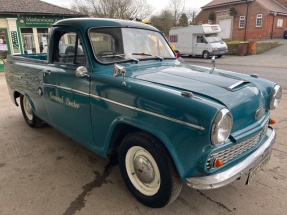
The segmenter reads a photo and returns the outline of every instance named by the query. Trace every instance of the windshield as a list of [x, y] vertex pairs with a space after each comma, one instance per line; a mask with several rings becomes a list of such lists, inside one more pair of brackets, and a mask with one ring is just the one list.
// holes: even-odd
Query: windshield
[[221, 38], [219, 38], [217, 34], [207, 34], [209, 35], [205, 35], [205, 38], [208, 43], [222, 42]]
[[91, 29], [89, 32], [90, 40], [93, 48], [94, 54], [97, 60], [102, 63], [111, 63], [129, 60], [133, 60], [135, 61], [145, 59], [151, 59], [175, 58], [174, 54], [168, 44], [160, 33], [153, 31], [141, 29], [127, 28], [98, 28], [96, 29]]

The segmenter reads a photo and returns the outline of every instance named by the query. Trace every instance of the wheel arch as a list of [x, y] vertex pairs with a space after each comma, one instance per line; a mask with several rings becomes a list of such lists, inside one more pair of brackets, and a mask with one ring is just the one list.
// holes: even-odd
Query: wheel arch
[[163, 145], [166, 149], [171, 157], [175, 165], [179, 175], [182, 176], [183, 174], [183, 169], [180, 163], [176, 158], [177, 157], [175, 148], [174, 147], [169, 139], [163, 132], [156, 129], [153, 125], [145, 123], [146, 122], [137, 122], [137, 123], [131, 120], [125, 120], [121, 119], [116, 123], [114, 123], [108, 134], [109, 138], [107, 143], [106, 145], [107, 147], [105, 151], [105, 155], [110, 157], [116, 155], [117, 150], [120, 145], [122, 142], [125, 136], [131, 133], [139, 131], [142, 131], [147, 133], [158, 139]]

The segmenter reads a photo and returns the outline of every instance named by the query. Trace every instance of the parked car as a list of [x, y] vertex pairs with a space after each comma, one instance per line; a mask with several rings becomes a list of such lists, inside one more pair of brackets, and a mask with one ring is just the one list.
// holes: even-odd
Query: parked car
[[283, 34], [283, 38], [286, 39], [287, 39], [287, 28], [286, 28]]
[[[276, 108], [279, 104], [282, 92], [281, 87], [277, 84], [254, 75], [247, 75], [217, 69], [184, 64], [178, 60], [163, 34], [152, 26], [131, 21], [110, 19], [74, 18], [59, 21], [52, 26], [48, 54], [9, 56], [5, 68], [5, 76], [12, 101], [17, 105], [19, 100], [24, 119], [30, 127], [39, 127], [45, 122], [91, 150], [106, 158], [116, 155], [123, 179], [127, 187], [137, 200], [150, 207], [163, 207], [176, 199], [184, 183], [192, 188], [205, 190], [222, 187], [240, 178], [245, 178], [247, 185], [262, 166], [268, 162], [275, 139], [275, 132], [271, 125], [274, 121], [270, 116], [270, 111]], [[74, 47], [72, 52], [67, 52], [67, 46], [63, 46], [60, 41], [65, 41]], [[73, 40], [65, 40], [72, 32], [75, 36]], [[244, 174], [248, 175], [247, 180]]]

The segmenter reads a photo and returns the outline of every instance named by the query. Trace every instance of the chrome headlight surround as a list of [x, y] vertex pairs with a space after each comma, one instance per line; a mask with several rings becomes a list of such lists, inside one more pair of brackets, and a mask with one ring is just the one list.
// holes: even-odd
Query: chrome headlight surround
[[233, 122], [233, 120], [232, 115], [228, 109], [224, 108], [219, 111], [213, 123], [211, 133], [211, 141], [213, 145], [218, 146], [224, 144], [227, 139], [229, 136], [232, 128]]
[[278, 107], [279, 104], [282, 96], [282, 89], [279, 85], [275, 85], [272, 91], [270, 98], [270, 107], [269, 105], [270, 110], [272, 110]]

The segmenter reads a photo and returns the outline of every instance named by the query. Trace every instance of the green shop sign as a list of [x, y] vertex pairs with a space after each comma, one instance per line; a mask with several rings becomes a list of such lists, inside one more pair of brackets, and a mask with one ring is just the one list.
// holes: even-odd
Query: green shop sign
[[43, 17], [28, 16], [24, 17], [20, 17], [19, 19], [19, 23], [21, 26], [36, 27], [48, 27], [55, 23], [57, 21], [64, 18], [65, 17]]

